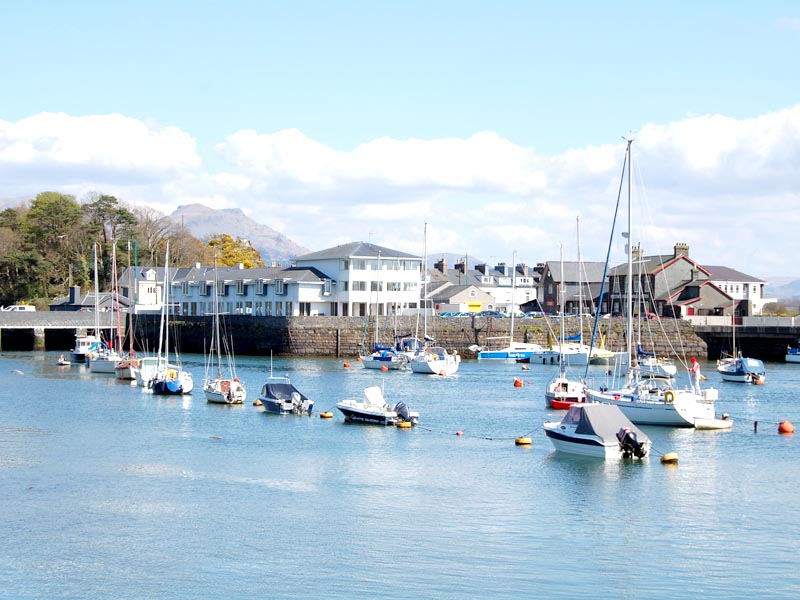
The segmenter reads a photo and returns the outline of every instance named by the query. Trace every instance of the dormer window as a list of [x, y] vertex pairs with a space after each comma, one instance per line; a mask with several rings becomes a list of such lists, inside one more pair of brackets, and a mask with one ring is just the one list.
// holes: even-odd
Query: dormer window
[[246, 286], [244, 282], [245, 281], [239, 280], [236, 283], [236, 291], [237, 295], [245, 295], [246, 293]]
[[265, 295], [266, 293], [266, 287], [267, 287], [264, 281], [262, 280], [257, 280], [256, 283], [256, 294], [259, 295]]
[[278, 295], [284, 295], [286, 292], [285, 280], [280, 279], [275, 281], [275, 293]]

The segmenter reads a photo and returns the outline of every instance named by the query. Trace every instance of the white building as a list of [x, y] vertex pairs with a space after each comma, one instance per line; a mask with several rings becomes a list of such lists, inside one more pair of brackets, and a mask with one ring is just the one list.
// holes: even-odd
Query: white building
[[[220, 312], [230, 314], [245, 314], [259, 316], [296, 316], [307, 315], [362, 316], [377, 313], [381, 315], [399, 313], [419, 306], [421, 258], [377, 245], [361, 242], [355, 242], [298, 257], [294, 266], [247, 269], [240, 267], [218, 267], [216, 271], [218, 279], [217, 288]], [[208, 315], [213, 313], [214, 267], [197, 265], [190, 268], [170, 269], [170, 302], [175, 313], [185, 315]], [[160, 311], [163, 295], [164, 268], [147, 267], [135, 269], [136, 309], [138, 313]], [[128, 275], [124, 272], [119, 281], [124, 294], [128, 295]]]

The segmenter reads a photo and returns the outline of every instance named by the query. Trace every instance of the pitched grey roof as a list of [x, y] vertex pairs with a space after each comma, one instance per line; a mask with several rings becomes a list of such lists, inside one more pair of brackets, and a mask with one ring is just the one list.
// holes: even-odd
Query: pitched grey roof
[[421, 259], [421, 257], [396, 250], [380, 246], [367, 242], [353, 242], [299, 256], [295, 259], [298, 262], [309, 260], [348, 258], [354, 257], [359, 258], [377, 258], [379, 254], [383, 258], [400, 258]]
[[731, 268], [723, 266], [712, 266], [704, 265], [705, 269], [710, 272], [710, 279], [717, 281], [755, 282], [759, 282], [763, 283], [764, 281], [755, 277], [748, 275]]

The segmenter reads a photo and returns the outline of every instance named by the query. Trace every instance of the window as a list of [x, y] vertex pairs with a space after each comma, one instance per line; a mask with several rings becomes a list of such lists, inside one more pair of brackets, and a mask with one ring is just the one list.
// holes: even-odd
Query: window
[[275, 281], [275, 294], [279, 295], [283, 295], [286, 293], [286, 289], [285, 280], [280, 279]]
[[328, 279], [323, 280], [323, 296], [327, 296], [331, 295], [332, 291], [332, 281]]
[[265, 295], [267, 286], [263, 280], [257, 280], [256, 283], [256, 294], [259, 295]]
[[227, 294], [227, 289], [224, 283], [225, 282], [217, 281], [216, 283], [217, 295], [220, 296], [226, 296]]
[[477, 297], [477, 291], [474, 289], [470, 289], [468, 294], [470, 298], [474, 298]]
[[200, 282], [199, 287], [199, 291], [200, 295], [205, 296], [209, 296], [210, 294], [210, 287], [208, 283], [209, 282]]
[[383, 291], [383, 282], [379, 281], [371, 281], [370, 284], [370, 290], [378, 292]]
[[189, 294], [189, 283], [188, 281], [184, 281], [183, 283], [182, 281], [182, 292], [184, 296], [188, 296]]
[[352, 291], [356, 292], [357, 291], [367, 291], [367, 283], [364, 281], [356, 281], [352, 282]]
[[351, 264], [353, 270], [366, 270], [367, 266], [367, 261], [363, 259], [353, 259]]
[[342, 281], [344, 282], [340, 282], [340, 284], [342, 287], [342, 291], [347, 292], [349, 289], [349, 282], [347, 281]]
[[236, 291], [237, 295], [245, 295], [246, 293], [246, 286], [244, 282], [245, 281], [238, 280], [236, 283]]
[[285, 315], [288, 316], [293, 316], [293, 304], [290, 300], [285, 303]]
[[343, 259], [340, 264], [340, 268], [341, 270], [346, 271], [350, 269], [350, 260], [348, 259]]

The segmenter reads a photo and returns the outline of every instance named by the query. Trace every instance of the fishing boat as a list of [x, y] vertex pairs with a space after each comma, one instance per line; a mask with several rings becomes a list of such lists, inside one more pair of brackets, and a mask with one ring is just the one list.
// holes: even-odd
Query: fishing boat
[[75, 336], [75, 347], [70, 351], [71, 361], [74, 363], [84, 364], [91, 347], [99, 341], [99, 338], [93, 334], [81, 334]]
[[645, 458], [651, 447], [651, 440], [627, 418], [618, 407], [601, 404], [577, 404], [572, 406], [560, 421], [544, 423], [543, 427], [545, 434], [553, 445], [556, 451], [576, 455], [603, 458]]
[[163, 300], [161, 314], [159, 345], [156, 368], [153, 377], [148, 381], [147, 386], [154, 394], [165, 395], [177, 395], [190, 394], [193, 388], [193, 379], [190, 373], [182, 369], [179, 363], [174, 365], [170, 363], [170, 338], [169, 334], [170, 328], [169, 322], [171, 309], [170, 302], [169, 255], [169, 241], [167, 241], [165, 258]]
[[[623, 381], [597, 387], [587, 387], [587, 394], [590, 402], [597, 402], [617, 406], [630, 421], [636, 424], [657, 425], [677, 427], [695, 427], [695, 419], [715, 419], [715, 403], [719, 394], [715, 388], [707, 388], [699, 394], [687, 389], [677, 389], [672, 378], [660, 377], [642, 378], [638, 370], [629, 365]], [[627, 356], [632, 356], [633, 328], [633, 255], [636, 249], [632, 247], [631, 182], [631, 148], [632, 140], [627, 140], [626, 161], [628, 184], [628, 219], [626, 251], [627, 255], [626, 326]]]
[[785, 357], [785, 362], [790, 363], [800, 363], [800, 341], [793, 345], [788, 345]]
[[394, 425], [400, 422], [407, 422], [413, 424], [418, 422], [419, 414], [409, 409], [405, 403], [399, 402], [391, 409], [385, 401], [382, 386], [370, 386], [365, 388], [362, 400], [347, 399], [337, 403], [336, 408], [343, 414], [345, 422], [385, 425]]
[[[220, 330], [220, 317], [219, 312], [217, 258], [215, 254], [214, 259], [213, 314], [211, 349], [206, 365], [206, 377], [204, 387], [204, 392], [207, 402], [221, 404], [243, 404], [246, 397], [246, 388], [236, 375], [235, 362], [227, 338], [223, 341]], [[213, 368], [217, 369], [213, 378], [210, 373]], [[227, 371], [223, 372], [223, 346], [224, 348], [224, 366]]]

